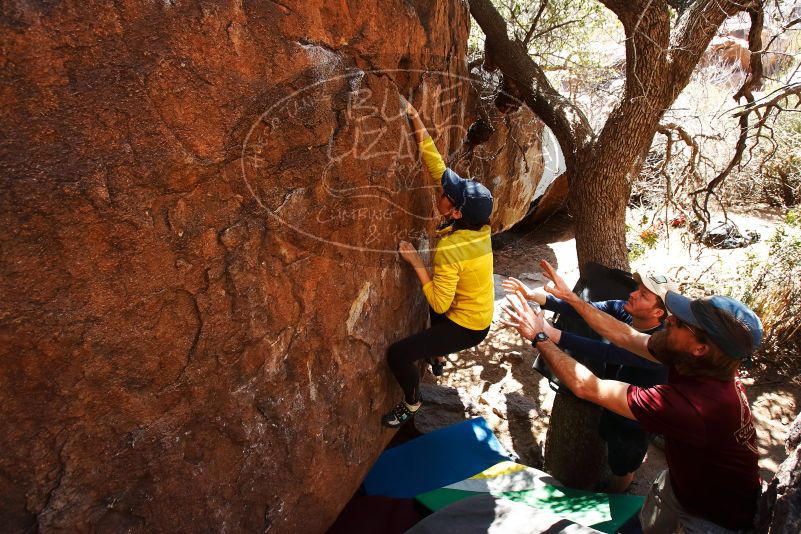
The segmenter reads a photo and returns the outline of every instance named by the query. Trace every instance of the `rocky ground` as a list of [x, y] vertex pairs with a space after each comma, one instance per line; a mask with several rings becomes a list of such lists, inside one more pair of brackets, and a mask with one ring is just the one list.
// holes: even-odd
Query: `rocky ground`
[[[476, 348], [449, 357], [444, 376], [437, 378], [427, 373], [424, 379], [424, 406], [414, 422], [419, 431], [426, 432], [470, 417], [483, 416], [506, 448], [519, 456], [521, 462], [536, 466], [541, 465], [545, 440], [554, 394], [547, 381], [532, 368], [535, 355], [534, 350], [515, 333], [494, 323], [486, 341]], [[544, 284], [537, 262], [544, 258], [556, 266], [570, 284], [578, 280], [578, 268], [569, 220], [557, 217], [532, 231], [508, 232], [494, 238], [496, 283], [496, 319], [500, 316], [498, 308], [504, 298], [499, 283], [505, 276], [516, 276], [533, 286]], [[789, 378], [768, 372], [744, 379], [756, 422], [761, 456], [760, 464], [763, 480], [770, 480], [786, 456], [784, 445], [788, 430], [801, 404], [801, 387]], [[736, 250], [695, 249], [691, 255], [682, 244], [680, 233], [675, 231], [673, 236], [640, 258], [632, 267], [657, 269], [673, 276], [688, 286], [696, 287], [707, 279], [716, 283], [726, 276], [747, 253], [758, 254], [766, 248], [760, 244]], [[664, 455], [660, 449], [652, 445], [630, 491], [635, 494], [647, 494], [649, 484], [666, 465]], [[775, 214], [761, 213], [740, 219], [743, 225], [767, 235], [778, 218]]]

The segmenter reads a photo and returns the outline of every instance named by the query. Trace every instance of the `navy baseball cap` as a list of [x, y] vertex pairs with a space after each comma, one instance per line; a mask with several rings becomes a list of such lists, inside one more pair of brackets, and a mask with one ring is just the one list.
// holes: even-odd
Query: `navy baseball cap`
[[448, 198], [461, 213], [463, 218], [468, 222], [474, 224], [482, 224], [487, 223], [492, 212], [493, 206], [493, 198], [491, 192], [482, 184], [474, 180], [469, 180], [462, 178], [448, 167], [443, 174], [441, 180], [444, 193]]
[[670, 290], [665, 297], [665, 304], [669, 311], [679, 319], [700, 329], [727, 355], [733, 359], [742, 360], [748, 358], [761, 343], [763, 335], [763, 328], [760, 320], [752, 310], [738, 300], [728, 297], [716, 295], [692, 300]]

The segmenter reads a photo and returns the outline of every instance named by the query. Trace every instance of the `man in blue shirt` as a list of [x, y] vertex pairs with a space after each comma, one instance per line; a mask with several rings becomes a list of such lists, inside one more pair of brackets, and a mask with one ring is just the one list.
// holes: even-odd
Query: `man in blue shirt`
[[[644, 359], [626, 350], [605, 342], [591, 339], [557, 329], [546, 323], [545, 333], [561, 348], [573, 354], [581, 355], [606, 364], [613, 369], [618, 365], [616, 373], [604, 377], [643, 387], [667, 383], [667, 368], [662, 364]], [[641, 465], [648, 448], [649, 435], [634, 421], [604, 409], [599, 427], [599, 434], [607, 442], [608, 459], [612, 476], [605, 490], [611, 493], [623, 492], [630, 486], [637, 468]], [[677, 285], [665, 276], [652, 274], [644, 276], [635, 272], [634, 278], [638, 285], [626, 301], [618, 300], [591, 302], [592, 306], [646, 334], [650, 334], [661, 329], [668, 314], [663, 299], [668, 291], [677, 291]], [[508, 293], [520, 292], [528, 300], [536, 302], [544, 309], [566, 316], [580, 317], [572, 306], [549, 294], [542, 288], [531, 289], [515, 278], [509, 278], [501, 284]]]

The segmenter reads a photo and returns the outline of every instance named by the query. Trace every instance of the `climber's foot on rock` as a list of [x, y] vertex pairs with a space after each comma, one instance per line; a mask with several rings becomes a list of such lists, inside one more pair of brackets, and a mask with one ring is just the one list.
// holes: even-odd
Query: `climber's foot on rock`
[[388, 413], [382, 417], [382, 424], [390, 428], [397, 428], [414, 416], [415, 412], [420, 408], [421, 404], [419, 401], [414, 404], [409, 404], [402, 400]]

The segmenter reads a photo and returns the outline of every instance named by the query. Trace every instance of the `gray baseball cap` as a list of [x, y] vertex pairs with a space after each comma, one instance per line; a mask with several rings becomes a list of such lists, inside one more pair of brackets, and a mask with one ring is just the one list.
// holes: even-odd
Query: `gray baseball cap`
[[665, 275], [653, 273], [638, 273], [633, 273], [633, 277], [636, 282], [641, 283], [649, 290], [654, 293], [664, 302], [668, 291], [678, 292], [678, 284]]

